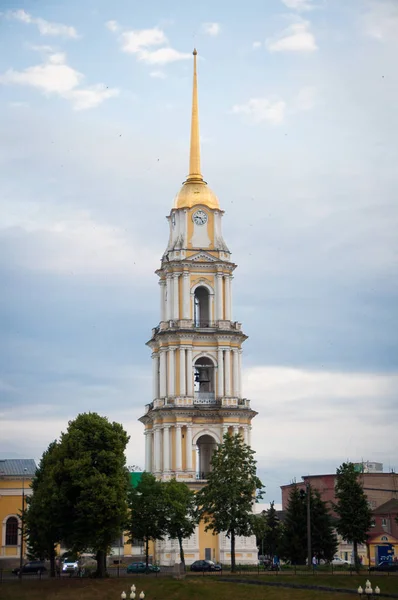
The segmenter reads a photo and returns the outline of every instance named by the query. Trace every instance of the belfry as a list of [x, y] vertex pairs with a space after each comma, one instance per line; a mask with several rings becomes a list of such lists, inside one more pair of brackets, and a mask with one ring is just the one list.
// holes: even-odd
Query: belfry
[[[232, 320], [232, 275], [236, 266], [231, 260], [231, 254], [223, 238], [221, 224], [224, 211], [220, 208], [218, 198], [208, 186], [201, 173], [196, 50], [194, 50], [194, 68], [189, 173], [176, 197], [168, 219], [170, 231], [168, 244], [157, 273], [160, 287], [160, 322], [152, 331], [152, 338], [146, 343], [152, 349], [153, 381], [152, 402], [145, 407], [145, 414], [139, 419], [145, 426], [145, 469], [164, 481], [173, 477], [185, 482], [194, 490], [204, 486], [211, 467], [211, 454], [227, 432], [240, 434], [246, 443], [250, 444], [251, 420], [257, 413], [250, 408], [250, 401], [243, 397], [241, 375], [242, 343], [247, 339], [239, 322]], [[187, 565], [198, 559], [210, 559], [229, 563], [229, 543], [225, 536], [205, 532], [202, 522], [192, 537], [183, 543]], [[257, 550], [255, 537], [236, 539], [237, 561], [243, 563], [257, 562]], [[167, 540], [156, 543], [156, 555], [161, 564], [170, 564], [177, 549], [177, 542]]]

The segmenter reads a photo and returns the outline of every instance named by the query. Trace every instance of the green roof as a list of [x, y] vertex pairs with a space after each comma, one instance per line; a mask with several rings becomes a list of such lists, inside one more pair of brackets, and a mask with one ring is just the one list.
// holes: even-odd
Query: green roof
[[130, 482], [132, 486], [132, 487], [136, 487], [141, 479], [143, 473], [141, 472], [130, 472]]

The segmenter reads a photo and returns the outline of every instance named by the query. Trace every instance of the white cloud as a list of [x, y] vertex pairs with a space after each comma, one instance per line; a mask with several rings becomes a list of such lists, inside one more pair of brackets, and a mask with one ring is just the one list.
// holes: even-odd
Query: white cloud
[[362, 22], [365, 34], [379, 41], [398, 41], [398, 5], [396, 1], [388, 1], [378, 0], [376, 1], [368, 2], [368, 11], [362, 16]]
[[[168, 44], [168, 40], [163, 31], [157, 27], [150, 29], [136, 30], [126, 31], [121, 34], [120, 39], [123, 51], [127, 53], [135, 54], [138, 59], [152, 65], [156, 64], [163, 65], [176, 61], [190, 59], [192, 54], [180, 52], [172, 48]], [[165, 46], [155, 50], [152, 48], [156, 46]]]
[[150, 73], [150, 77], [155, 78], [164, 79], [166, 78], [166, 74], [164, 72], [160, 71], [153, 71], [151, 72]]
[[69, 38], [79, 38], [76, 29], [72, 26], [65, 25], [60, 23], [53, 23], [41, 18], [36, 18], [22, 9], [10, 12], [7, 15], [11, 18], [18, 20], [27, 24], [33, 24], [37, 26], [41, 35], [54, 36], [59, 36]]
[[311, 30], [310, 22], [306, 21], [301, 21], [291, 25], [285, 29], [279, 34], [266, 40], [267, 49], [271, 52], [311, 52], [317, 49], [315, 38]]
[[30, 202], [4, 206], [1, 220], [3, 232], [17, 240], [23, 240], [23, 251], [16, 253], [14, 258], [19, 265], [30, 270], [69, 274], [109, 274], [126, 276], [131, 270], [143, 277], [149, 275], [158, 259], [142, 240], [133, 244], [123, 229], [96, 220], [89, 211], [71, 209], [65, 206], [51, 205], [43, 209], [39, 204]]
[[284, 5], [293, 10], [302, 11], [306, 11], [311, 10], [315, 8], [313, 2], [313, 0], [281, 0]]
[[120, 29], [120, 27], [116, 20], [109, 20], [111, 21], [107, 21], [106, 24], [105, 24], [108, 29], [113, 32], [118, 32]]
[[156, 64], [163, 65], [181, 60], [192, 59], [192, 53], [183, 53], [176, 50], [172, 48], [162, 48], [154, 51], [141, 51], [139, 58], [145, 62], [149, 64]]
[[207, 22], [209, 23], [204, 23], [202, 26], [202, 32], [207, 35], [215, 37], [215, 36], [219, 35], [219, 34], [221, 30], [220, 24], [216, 22]]
[[298, 94], [295, 101], [293, 110], [302, 111], [311, 110], [316, 104], [317, 91], [315, 87], [311, 86], [306, 86], [301, 89]]
[[266, 98], [252, 98], [246, 104], [236, 105], [232, 108], [232, 113], [239, 114], [243, 114], [249, 116], [251, 120], [257, 123], [264, 121], [267, 121], [273, 124], [279, 124], [283, 122], [285, 116], [286, 104], [283, 100], [272, 101]]
[[254, 43], [253, 41], [252, 47], [253, 49], [257, 49], [261, 47], [262, 45], [263, 44], [259, 41], [255, 41]]
[[34, 87], [40, 90], [45, 94], [57, 94], [71, 101], [74, 109], [79, 110], [96, 107], [106, 99], [118, 95], [119, 90], [115, 89], [109, 89], [100, 84], [85, 88], [78, 88], [84, 78], [83, 74], [66, 64], [66, 55], [63, 53], [56, 53], [49, 56], [47, 60], [44, 64], [29, 67], [22, 71], [17, 71], [10, 69], [0, 76], [0, 83], [7, 84], [26, 85]]
[[[252, 442], [259, 455], [259, 460], [266, 458], [263, 431], [267, 431], [267, 449], [277, 448], [278, 460], [291, 459], [291, 449], [295, 448], [295, 456], [300, 458], [303, 462], [310, 461], [322, 454], [322, 460], [335, 459], [359, 460], [363, 457], [373, 457], [375, 435], [378, 440], [377, 453], [392, 456], [396, 445], [394, 431], [396, 420], [388, 417], [388, 408], [383, 412], [383, 402], [391, 405], [397, 400], [398, 374], [351, 373], [326, 371], [316, 371], [283, 367], [259, 367], [244, 370], [244, 392], [252, 401], [252, 407], [261, 414], [254, 421]], [[289, 440], [288, 444], [280, 444], [281, 424], [284, 438]]]

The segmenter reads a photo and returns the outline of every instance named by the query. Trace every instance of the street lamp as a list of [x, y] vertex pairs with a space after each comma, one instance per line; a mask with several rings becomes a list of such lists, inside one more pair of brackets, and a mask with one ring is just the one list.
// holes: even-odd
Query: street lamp
[[26, 466], [23, 470], [22, 481], [22, 503], [21, 522], [21, 526], [20, 549], [20, 561], [19, 578], [22, 578], [23, 558], [23, 552], [24, 530], [24, 497], [25, 499], [24, 488], [25, 478], [27, 471], [27, 470]]
[[307, 557], [308, 569], [310, 569], [312, 564], [312, 559], [311, 536], [311, 503], [310, 486], [310, 482], [306, 482], [306, 490], [300, 490], [300, 496], [302, 499], [306, 498], [307, 518]]

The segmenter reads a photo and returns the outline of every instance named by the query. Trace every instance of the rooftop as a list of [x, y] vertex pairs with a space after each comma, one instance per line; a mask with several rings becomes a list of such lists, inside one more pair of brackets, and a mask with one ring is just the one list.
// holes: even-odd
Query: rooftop
[[0, 476], [12, 476], [21, 477], [25, 476], [30, 477], [34, 476], [37, 468], [35, 461], [32, 459], [0, 459]]

